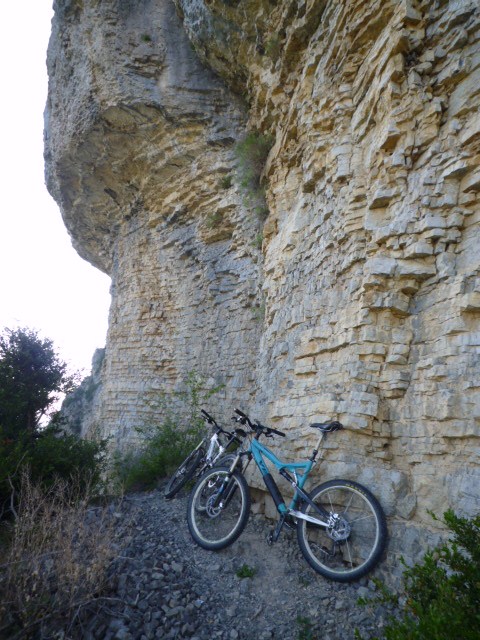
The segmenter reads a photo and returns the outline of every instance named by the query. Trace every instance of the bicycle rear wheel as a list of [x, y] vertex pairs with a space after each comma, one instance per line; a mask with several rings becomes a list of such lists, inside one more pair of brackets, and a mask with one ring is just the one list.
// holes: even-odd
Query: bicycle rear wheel
[[205, 454], [204, 450], [201, 448], [193, 451], [179, 466], [170, 479], [165, 489], [164, 494], [165, 498], [170, 499], [194, 476], [196, 470]]
[[[387, 530], [385, 517], [382, 508], [370, 491], [361, 485], [352, 481], [340, 480], [332, 480], [313, 489], [309, 494], [314, 503], [322, 507], [329, 515], [329, 527], [323, 527], [299, 518], [297, 522], [297, 535], [300, 548], [305, 558], [315, 571], [330, 579], [341, 582], [347, 582], [355, 580], [366, 574], [379, 562], [387, 541]], [[312, 506], [305, 502], [300, 510], [305, 514], [314, 517], [320, 517]]]
[[[237, 472], [233, 473], [225, 488], [224, 481], [229, 473], [229, 469], [214, 467], [201, 476], [190, 495], [187, 513], [187, 520], [190, 533], [197, 544], [205, 549], [214, 550], [222, 549], [232, 544], [239, 536], [247, 524], [250, 508], [250, 497], [247, 483], [243, 476]], [[219, 495], [223, 488], [223, 495]]]

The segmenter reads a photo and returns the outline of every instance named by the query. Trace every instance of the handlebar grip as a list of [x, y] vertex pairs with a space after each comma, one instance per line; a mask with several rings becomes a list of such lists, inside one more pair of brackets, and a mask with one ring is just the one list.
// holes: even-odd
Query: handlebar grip
[[269, 430], [270, 432], [283, 437], [286, 437], [286, 434], [284, 432], [277, 430], [273, 428], [269, 428]]
[[200, 409], [201, 413], [206, 421], [215, 426], [218, 427], [218, 426], [214, 418], [207, 413], [204, 409]]
[[239, 415], [241, 419], [245, 421], [252, 430], [253, 428], [253, 427], [252, 423], [247, 415], [243, 412], [237, 408], [235, 408], [234, 411], [237, 415]]

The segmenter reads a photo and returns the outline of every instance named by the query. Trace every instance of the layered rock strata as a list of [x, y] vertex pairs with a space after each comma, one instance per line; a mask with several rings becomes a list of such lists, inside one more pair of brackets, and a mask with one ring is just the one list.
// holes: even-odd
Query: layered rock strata
[[171, 2], [112, 3], [58, 3], [49, 53], [50, 91], [47, 112], [46, 156], [48, 185], [61, 207], [65, 222], [81, 255], [112, 276], [112, 301], [101, 397], [94, 415], [85, 417], [88, 427], [112, 436], [124, 446], [136, 427], [162, 419], [154, 412], [159, 391], [172, 389], [185, 373], [195, 368], [208, 378], [224, 381], [231, 402], [238, 389], [254, 391], [254, 370], [250, 368], [251, 355], [259, 343], [261, 324], [258, 320], [262, 253], [254, 242], [260, 222], [235, 190], [226, 186], [234, 164], [233, 144], [244, 133], [245, 110], [242, 102], [199, 62]]
[[[79, 252], [112, 276], [112, 304], [101, 395], [91, 420], [124, 443], [134, 437], [134, 427], [156, 419], [153, 400], [159, 390], [172, 388], [192, 368], [226, 385], [217, 409], [228, 417], [233, 403], [289, 433], [279, 449], [288, 457], [301, 456], [313, 442], [308, 422], [336, 417], [348, 428], [328, 441], [323, 475], [357, 478], [377, 492], [391, 520], [392, 552], [418, 556], [432, 523], [426, 509], [440, 514], [449, 506], [470, 515], [480, 508], [479, 462], [480, 236], [480, 10], [477, 2], [374, 0], [273, 2], [264, 1], [176, 0], [178, 14], [169, 0], [91, 2], [58, 2], [49, 54], [50, 85], [46, 146], [48, 182]], [[235, 175], [235, 144], [251, 128], [275, 140], [264, 171], [269, 214], [264, 226], [244, 188], [230, 177]], [[238, 94], [249, 102], [248, 112]]]

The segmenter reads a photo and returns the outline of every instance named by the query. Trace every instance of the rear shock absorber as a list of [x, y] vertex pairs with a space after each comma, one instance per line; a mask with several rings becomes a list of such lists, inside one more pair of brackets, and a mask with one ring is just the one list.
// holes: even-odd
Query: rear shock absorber
[[263, 475], [263, 479], [267, 488], [269, 491], [277, 507], [277, 509], [280, 513], [284, 512], [286, 508], [285, 505], [284, 500], [275, 481], [269, 472], [268, 474]]

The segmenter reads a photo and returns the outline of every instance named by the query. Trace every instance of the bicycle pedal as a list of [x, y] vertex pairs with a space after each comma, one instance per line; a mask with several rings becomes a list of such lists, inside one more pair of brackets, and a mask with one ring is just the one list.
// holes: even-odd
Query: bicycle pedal
[[267, 536], [266, 540], [268, 545], [271, 546], [273, 545], [274, 541], [273, 536], [274, 538], [273, 531], [270, 531]]

